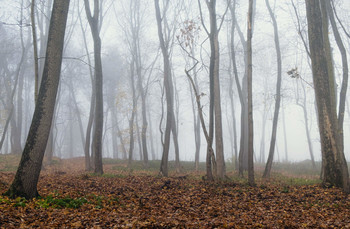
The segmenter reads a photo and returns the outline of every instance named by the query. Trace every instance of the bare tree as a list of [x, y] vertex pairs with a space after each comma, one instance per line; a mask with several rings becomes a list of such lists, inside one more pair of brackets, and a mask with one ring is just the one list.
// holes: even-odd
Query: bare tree
[[[158, 36], [163, 56], [164, 72], [164, 83], [166, 102], [167, 106], [166, 115], [166, 124], [164, 136], [164, 141], [162, 158], [160, 172], [164, 176], [168, 176], [168, 161], [170, 142], [170, 135], [172, 131], [175, 147], [175, 155], [179, 154], [178, 149], [178, 144], [176, 139], [177, 135], [175, 120], [174, 111], [174, 93], [171, 68], [169, 51], [170, 45], [170, 38], [166, 36], [163, 32], [163, 24], [167, 25], [167, 21], [166, 14], [169, 7], [170, 1], [168, 0], [164, 1], [162, 14], [160, 10], [159, 0], [154, 0], [155, 5], [157, 25], [158, 31]], [[169, 37], [169, 28], [167, 28], [167, 34]]]
[[247, 53], [248, 55], [247, 64], [248, 69], [247, 70], [247, 75], [248, 97], [248, 130], [249, 134], [248, 141], [248, 179], [249, 185], [254, 186], [255, 184], [254, 176], [254, 172], [253, 141], [254, 132], [253, 131], [253, 125], [252, 92], [252, 42], [253, 12], [253, 1], [255, 0], [249, 0], [248, 18], [247, 35]]
[[69, 0], [54, 0], [49, 32], [46, 57], [43, 74], [36, 107], [27, 140], [17, 172], [14, 180], [6, 194], [11, 197], [21, 196], [27, 198], [32, 198], [38, 196], [37, 187], [39, 176], [50, 129], [54, 110], [61, 69], [62, 57], [64, 41], [64, 37], [69, 6]]
[[91, 81], [91, 93], [89, 117], [87, 127], [86, 129], [84, 149], [85, 163], [85, 170], [88, 171], [92, 170], [92, 168], [90, 156], [91, 134], [94, 119], [95, 113], [96, 96], [95, 87], [95, 79], [92, 66], [91, 63], [91, 59], [89, 53], [86, 37], [86, 30], [83, 25], [80, 10], [79, 8], [78, 15], [79, 19], [81, 28], [84, 45], [85, 50], [89, 67], [89, 73]]
[[[11, 124], [11, 151], [14, 153], [19, 154], [21, 150], [21, 144], [20, 139], [21, 131], [16, 123], [16, 117], [15, 113], [16, 109], [14, 99], [18, 86], [18, 82], [21, 81], [20, 77], [23, 76], [21, 73], [23, 66], [25, 62], [30, 44], [29, 39], [25, 45], [24, 41], [23, 30], [22, 26], [20, 26], [20, 31], [21, 53], [21, 57], [14, 73], [15, 80], [14, 81], [12, 91], [10, 87], [4, 87], [8, 95], [7, 105], [9, 112], [8, 116], [6, 120], [2, 135], [0, 142], [0, 152], [1, 150], [9, 127]], [[23, 3], [22, 1], [21, 13], [21, 17], [23, 20]], [[9, 70], [6, 71], [9, 72]]]
[[343, 150], [341, 146], [341, 136], [339, 133], [339, 127], [336, 112], [336, 104], [333, 69], [332, 63], [330, 60], [331, 55], [329, 46], [327, 16], [324, 0], [318, 1], [313, 0], [311, 1], [306, 1], [306, 7], [308, 26], [308, 31], [310, 54], [312, 65], [313, 79], [315, 87], [315, 92], [317, 105], [319, 129], [320, 134], [322, 157], [323, 177], [323, 184], [327, 186], [332, 185], [342, 187], [346, 193], [350, 191], [348, 170]]
[[94, 43], [94, 58], [95, 64], [94, 68], [95, 84], [96, 99], [95, 110], [95, 116], [93, 140], [94, 154], [94, 172], [98, 174], [103, 174], [102, 155], [102, 145], [103, 123], [103, 77], [101, 55], [101, 39], [99, 34], [101, 27], [101, 14], [100, 9], [102, 1], [98, 0], [94, 0], [93, 6], [94, 4], [93, 16], [90, 9], [90, 4], [88, 0], [84, 0], [86, 14], [90, 27]]
[[339, 98], [338, 120], [338, 125], [340, 136], [341, 145], [339, 147], [344, 148], [343, 132], [344, 114], [345, 112], [346, 98], [348, 83], [348, 64], [347, 53], [336, 24], [332, 7], [330, 1], [325, 1], [327, 12], [331, 25], [335, 40], [340, 52], [342, 61], [342, 66], [343, 76], [340, 93]]
[[217, 167], [217, 172], [216, 176], [221, 179], [224, 178], [226, 172], [224, 156], [224, 150], [222, 130], [222, 119], [221, 106], [220, 87], [219, 72], [220, 56], [219, 43], [218, 36], [227, 11], [230, 3], [228, 3], [226, 10], [219, 25], [218, 25], [217, 21], [216, 6], [216, 0], [205, 0], [209, 12], [210, 24], [210, 29], [208, 30], [204, 22], [202, 10], [200, 1], [198, 0], [200, 11], [202, 24], [206, 32], [210, 42], [210, 46], [211, 50], [210, 55], [209, 78], [210, 91], [209, 130], [209, 143], [207, 151], [207, 163], [210, 163], [211, 159], [211, 155], [209, 152], [212, 146], [215, 132], [216, 161]]
[[135, 61], [133, 57], [130, 64], [130, 80], [131, 84], [130, 85], [132, 93], [132, 103], [131, 116], [129, 122], [129, 142], [129, 148], [128, 161], [128, 165], [130, 168], [132, 161], [133, 157], [134, 145], [134, 133], [135, 117], [137, 109], [137, 97], [135, 87], [135, 74], [134, 76], [135, 70]]
[[274, 153], [276, 141], [277, 129], [279, 113], [281, 100], [281, 94], [282, 72], [282, 61], [280, 45], [279, 40], [279, 35], [277, 22], [273, 11], [272, 10], [268, 0], [265, 0], [266, 5], [268, 9], [273, 25], [274, 29], [274, 39], [276, 52], [277, 66], [277, 79], [275, 103], [275, 107], [273, 119], [272, 132], [270, 144], [269, 154], [265, 169], [263, 176], [265, 178], [269, 178], [270, 176], [271, 169], [274, 156]]

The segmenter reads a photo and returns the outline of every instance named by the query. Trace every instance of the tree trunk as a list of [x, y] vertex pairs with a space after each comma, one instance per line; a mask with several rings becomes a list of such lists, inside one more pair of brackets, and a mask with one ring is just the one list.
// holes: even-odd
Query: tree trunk
[[166, 99], [167, 108], [166, 115], [166, 124], [164, 138], [164, 142], [162, 158], [160, 172], [163, 176], [168, 177], [168, 161], [170, 142], [170, 136], [174, 117], [173, 116], [174, 113], [173, 108], [173, 87], [171, 77], [171, 70], [168, 49], [168, 44], [165, 42], [162, 29], [162, 20], [166, 20], [166, 13], [162, 14], [163, 18], [161, 16], [159, 4], [159, 0], [155, 0], [155, 5], [156, 15], [158, 30], [158, 35], [163, 56], [164, 72], [164, 84]]
[[132, 94], [132, 99], [133, 103], [132, 104], [131, 117], [129, 121], [129, 145], [128, 162], [128, 166], [130, 169], [133, 158], [134, 144], [134, 123], [136, 111], [137, 102], [135, 88], [134, 69], [134, 60], [132, 60], [130, 64], [130, 78]]
[[39, 176], [50, 129], [53, 115], [60, 75], [64, 37], [69, 5], [69, 0], [55, 0], [53, 6], [48, 39], [47, 50], [41, 86], [32, 122], [25, 147], [23, 151], [21, 160], [16, 174], [14, 180], [6, 194], [11, 197], [22, 196], [20, 197], [31, 198], [38, 196], [37, 187]]
[[85, 165], [85, 170], [87, 171], [91, 171], [92, 169], [92, 165], [90, 155], [91, 135], [94, 118], [95, 112], [96, 95], [95, 90], [95, 83], [94, 74], [92, 70], [92, 66], [91, 62], [90, 55], [87, 44], [86, 35], [86, 30], [84, 30], [81, 17], [80, 11], [78, 11], [78, 14], [81, 27], [81, 31], [83, 35], [83, 39], [84, 45], [85, 50], [89, 66], [89, 70], [91, 82], [92, 92], [91, 94], [90, 105], [89, 117], [87, 126], [86, 130], [84, 147]]
[[273, 23], [274, 31], [274, 38], [276, 51], [277, 65], [278, 70], [277, 73], [276, 97], [274, 114], [273, 119], [272, 131], [268, 158], [263, 176], [265, 178], [269, 178], [270, 176], [274, 154], [275, 146], [276, 142], [277, 128], [279, 114], [281, 99], [281, 92], [282, 70], [282, 61], [279, 40], [278, 28], [275, 16], [271, 8], [268, 0], [265, 0], [266, 5], [268, 9], [271, 19]]
[[[18, 136], [11, 136], [11, 143], [12, 148], [11, 151], [16, 152], [21, 149], [20, 137], [19, 139], [18, 134], [16, 123], [16, 120], [14, 115], [15, 111], [14, 99], [19, 81], [20, 81], [19, 77], [21, 76], [21, 70], [23, 66], [28, 50], [30, 44], [28, 41], [26, 45], [24, 45], [23, 39], [22, 26], [20, 32], [22, 50], [20, 62], [18, 64], [15, 73], [15, 81], [13, 85], [13, 89], [7, 88], [6, 89], [8, 93], [9, 97], [8, 101], [9, 113], [4, 128], [1, 140], [0, 141], [0, 151], [1, 151], [5, 138], [9, 125], [11, 124], [14, 134]], [[15, 137], [15, 143], [13, 140]]]
[[335, 40], [340, 52], [342, 61], [343, 79], [342, 81], [340, 94], [339, 99], [338, 120], [338, 125], [340, 136], [340, 146], [343, 151], [344, 147], [343, 132], [343, 127], [345, 108], [346, 98], [348, 83], [348, 66], [347, 53], [336, 24], [332, 8], [330, 2], [331, 1], [325, 1], [327, 10], [327, 13], [329, 16], [330, 21]]
[[38, 93], [39, 87], [39, 70], [38, 55], [38, 51], [37, 36], [36, 32], [35, 13], [35, 0], [32, 0], [31, 5], [31, 23], [33, 42], [33, 46], [34, 64], [34, 76], [35, 82], [34, 95], [35, 103], [37, 100]]
[[247, 45], [248, 61], [247, 59], [248, 67], [247, 71], [248, 93], [248, 129], [249, 133], [248, 144], [248, 181], [250, 186], [254, 186], [255, 185], [254, 174], [254, 169], [253, 138], [254, 134], [253, 129], [253, 125], [252, 92], [252, 31], [253, 23], [252, 25], [253, 5], [253, 0], [249, 0], [248, 22], [247, 31]]
[[[189, 82], [189, 84], [191, 95], [192, 110], [193, 116], [193, 121], [194, 127], [193, 125], [194, 130], [195, 142], [195, 168], [197, 172], [199, 169], [200, 148], [201, 141], [200, 130], [200, 124], [199, 111], [195, 109], [196, 98], [193, 91], [191, 82]], [[198, 91], [198, 87], [197, 74], [196, 64], [194, 60], [193, 61], [193, 66], [194, 66], [193, 70], [194, 80], [194, 85], [197, 91]], [[194, 56], [194, 51], [192, 48], [191, 53], [191, 55]]]
[[149, 124], [150, 128], [149, 129], [149, 137], [150, 135], [149, 140], [150, 140], [151, 150], [152, 160], [156, 160], [157, 158], [157, 152], [156, 154], [154, 144], [153, 131], [152, 118], [150, 114], [150, 109], [147, 109], [148, 118], [149, 120]]
[[100, 31], [99, 16], [100, 18], [99, 0], [94, 0], [94, 12], [92, 17], [90, 7], [88, 0], [84, 0], [86, 13], [89, 23], [94, 43], [94, 50], [95, 72], [94, 71], [95, 79], [95, 90], [96, 96], [95, 117], [95, 121], [93, 138], [94, 156], [94, 172], [97, 174], [103, 174], [102, 155], [102, 145], [103, 123], [103, 74], [102, 70], [101, 49], [101, 41], [99, 33]]
[[303, 83], [301, 83], [303, 91], [303, 95], [304, 95], [303, 99], [303, 103], [301, 105], [297, 100], [297, 105], [301, 107], [303, 110], [305, 124], [305, 128], [308, 144], [309, 151], [312, 164], [313, 168], [315, 168], [315, 163], [313, 151], [312, 143], [309, 129], [308, 116], [306, 105], [306, 94], [305, 87]]
[[[332, 67], [328, 58], [326, 57], [332, 54], [325, 48], [330, 44], [326, 44], [328, 33], [327, 27], [323, 24], [328, 20], [322, 19], [322, 7], [320, 5], [320, 1], [312, 0], [306, 0], [306, 7], [308, 26], [309, 42], [312, 66], [313, 77], [317, 106], [320, 137], [322, 154], [323, 180], [323, 184], [326, 186], [332, 185], [343, 188], [345, 192], [349, 192], [349, 176], [344, 154], [342, 147], [340, 146], [341, 140], [341, 135], [339, 134], [338, 119], [337, 121], [334, 87], [334, 76], [329, 74], [333, 72], [330, 68]], [[324, 9], [323, 11], [323, 16], [328, 17], [324, 14]], [[321, 5], [325, 3], [322, 0]]]
[[113, 154], [113, 158], [115, 159], [119, 158], [119, 152], [117, 140], [118, 131], [117, 128], [117, 120], [118, 122], [116, 115], [116, 108], [115, 104], [111, 104], [112, 107], [111, 112], [112, 130], [113, 134], [112, 135], [112, 142]]
[[211, 145], [212, 145], [214, 137], [212, 133], [215, 132], [216, 161], [217, 167], [217, 173], [215, 174], [218, 178], [223, 179], [226, 173], [224, 155], [224, 149], [222, 131], [222, 121], [221, 104], [220, 91], [219, 68], [219, 59], [220, 55], [219, 50], [219, 43], [218, 39], [219, 29], [217, 25], [216, 12], [216, 0], [209, 1], [211, 2], [206, 1], [208, 9], [210, 20], [210, 33], [208, 30], [208, 35], [209, 37], [211, 50], [210, 59], [209, 71], [210, 87], [210, 106], [209, 137]]
[[283, 104], [282, 107], [282, 114], [283, 130], [284, 141], [285, 155], [285, 161], [287, 162], [289, 161], [288, 156], [288, 150], [287, 139], [286, 128], [285, 113], [283, 108]]
[[[239, 175], [243, 177], [243, 171], [247, 169], [248, 165], [247, 161], [248, 147], [248, 126], [247, 119], [248, 115], [247, 108], [247, 46], [242, 32], [235, 16], [235, 3], [234, 1], [230, 8], [232, 21], [231, 28], [232, 32], [231, 37], [231, 55], [234, 73], [235, 80], [240, 101], [241, 107], [241, 116], [240, 121], [241, 125], [240, 138], [240, 145], [238, 161], [238, 165]], [[242, 87], [238, 75], [234, 45], [234, 32], [237, 24], [237, 31], [240, 38], [240, 41], [243, 47], [244, 51], [244, 57], [245, 71], [244, 76], [242, 80]]]

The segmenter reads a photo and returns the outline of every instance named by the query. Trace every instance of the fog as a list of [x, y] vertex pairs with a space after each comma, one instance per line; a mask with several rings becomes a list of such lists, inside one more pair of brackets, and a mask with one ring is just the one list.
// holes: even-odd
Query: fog
[[[149, 160], [161, 160], [163, 150], [162, 137], [165, 130], [165, 113], [167, 108], [163, 88], [164, 73], [162, 55], [159, 42], [154, 1], [148, 0], [139, 1], [140, 6], [137, 12], [131, 0], [102, 0], [101, 7], [100, 33], [102, 46], [103, 89], [104, 108], [103, 143], [103, 157], [125, 159], [130, 146], [130, 120], [135, 110], [134, 131], [135, 143], [133, 153], [133, 160], [142, 160], [141, 134], [142, 128], [142, 97], [145, 96], [148, 127], [146, 135]], [[320, 145], [310, 61], [301, 38], [307, 39], [307, 27], [304, 1], [294, 0], [292, 1], [270, 1], [277, 21], [282, 59], [282, 80], [281, 93], [282, 99], [278, 122], [276, 146], [274, 161], [297, 161], [310, 160], [310, 150], [306, 134], [305, 111], [315, 160], [321, 161]], [[30, 11], [30, 0], [0, 0], [0, 135], [5, 137], [0, 154], [21, 153], [27, 136], [34, 110], [34, 65]], [[59, 89], [51, 132], [53, 145], [53, 155], [60, 158], [83, 157], [86, 133], [90, 112], [93, 73], [94, 69], [93, 41], [84, 8], [84, 2], [80, 0], [71, 0], [70, 10], [65, 38], [65, 45]], [[174, 88], [174, 109], [179, 145], [180, 161], [195, 161], [194, 113], [197, 117], [197, 109], [190, 84], [185, 72], [193, 66], [192, 60], [183, 50], [192, 48], [194, 57], [199, 61], [196, 70], [203, 114], [207, 125], [209, 121], [209, 76], [210, 45], [201, 19], [197, 0], [172, 0], [166, 13], [168, 25], [165, 35], [169, 42], [171, 68]], [[269, 150], [276, 93], [277, 65], [272, 23], [264, 1], [258, 0], [254, 17], [253, 38], [253, 106], [254, 128], [254, 157], [256, 162], [266, 162]], [[230, 12], [226, 10], [227, 1], [217, 1], [217, 21], [223, 21], [219, 34], [220, 54], [219, 70], [225, 161], [232, 162], [235, 154], [233, 117], [235, 117], [238, 148], [240, 147], [241, 107], [236, 83], [229, 83], [233, 73], [231, 61], [230, 39], [232, 18]], [[36, 13], [39, 61], [39, 70], [42, 71], [52, 1], [37, 1], [35, 13]], [[340, 54], [330, 28], [330, 36], [338, 95], [341, 84], [342, 66]], [[244, 51], [239, 35], [236, 30], [234, 40], [235, 54], [239, 79], [245, 74]], [[246, 37], [248, 1], [235, 1], [237, 24]], [[337, 14], [347, 32], [350, 26], [347, 16], [350, 9], [350, 1], [334, 1]], [[345, 157], [350, 160], [350, 146], [347, 140], [350, 134], [349, 108], [347, 103], [344, 124]], [[137, 33], [138, 45], [138, 56], [134, 57], [131, 25], [132, 21], [139, 26]], [[137, 85], [140, 79], [130, 65], [136, 57], [138, 60], [144, 94], [142, 95]], [[207, 144], [201, 129], [200, 161], [205, 161]], [[16, 74], [22, 54], [22, 43], [28, 47], [19, 72], [18, 85], [15, 89]], [[204, 1], [202, 1], [203, 23], [209, 28], [209, 17]], [[190, 39], [182, 34], [190, 22], [194, 27]], [[133, 107], [132, 79], [134, 77], [137, 103], [136, 111]], [[344, 43], [349, 53], [350, 40], [339, 26]], [[175, 160], [174, 146], [171, 141], [169, 160]], [[287, 72], [296, 68], [300, 77], [292, 77]], [[11, 93], [14, 87], [15, 91], [13, 100], [14, 110], [11, 116]], [[232, 110], [230, 96], [230, 87], [233, 92], [234, 114]], [[12, 117], [7, 130], [5, 126], [9, 116]]]

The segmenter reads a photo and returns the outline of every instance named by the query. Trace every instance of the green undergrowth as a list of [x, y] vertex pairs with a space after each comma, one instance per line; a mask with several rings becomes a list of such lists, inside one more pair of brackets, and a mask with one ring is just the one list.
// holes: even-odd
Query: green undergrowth
[[72, 208], [77, 209], [75, 208], [80, 208], [83, 204], [88, 203], [88, 200], [86, 198], [82, 197], [76, 198], [72, 198], [68, 196], [62, 197], [51, 195], [49, 195], [45, 197], [40, 197], [36, 202], [36, 206], [39, 208], [59, 208], [57, 209], [66, 208]]
[[76, 209], [81, 208], [84, 204], [88, 204], [97, 209], [102, 209], [106, 205], [114, 205], [114, 206], [119, 204], [119, 199], [116, 197], [107, 197], [99, 195], [93, 194], [85, 195], [87, 196], [73, 197], [68, 195], [62, 196], [56, 192], [55, 193], [40, 197], [30, 200], [20, 197], [13, 199], [9, 198], [5, 196], [0, 196], [0, 205], [6, 205], [14, 207], [29, 207], [38, 208], [69, 209]]

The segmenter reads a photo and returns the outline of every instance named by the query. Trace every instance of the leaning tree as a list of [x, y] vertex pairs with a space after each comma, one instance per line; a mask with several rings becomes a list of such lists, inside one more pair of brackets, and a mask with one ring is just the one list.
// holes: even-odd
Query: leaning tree
[[22, 196], [20, 197], [31, 198], [38, 196], [37, 185], [41, 169], [46, 146], [51, 126], [59, 83], [62, 60], [62, 56], [64, 43], [64, 37], [70, 0], [55, 0], [53, 6], [52, 14], [50, 24], [47, 47], [45, 62], [41, 83], [34, 114], [28, 136], [19, 166], [16, 173], [15, 178], [9, 189], [5, 194], [11, 197]]

